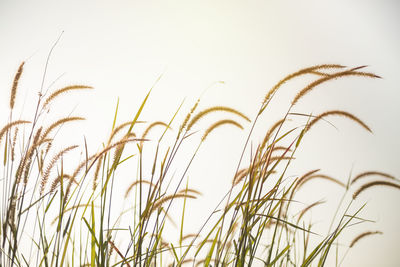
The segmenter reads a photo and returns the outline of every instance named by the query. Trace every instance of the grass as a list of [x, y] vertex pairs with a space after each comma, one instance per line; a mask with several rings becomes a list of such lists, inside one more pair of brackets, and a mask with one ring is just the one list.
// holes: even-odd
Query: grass
[[[182, 122], [177, 122], [177, 115], [183, 112], [181, 105], [169, 121], [146, 122], [139, 120], [150, 96], [151, 89], [138, 108], [131, 121], [118, 124], [118, 104], [108, 137], [95, 153], [88, 150], [86, 145], [66, 144], [67, 140], [59, 136], [63, 128], [85, 119], [77, 116], [69, 116], [47, 123], [46, 117], [54, 99], [76, 91], [93, 88], [86, 85], [71, 85], [48, 92], [41, 88], [32, 117], [24, 120], [14, 118], [14, 107], [18, 97], [18, 82], [23, 74], [24, 61], [16, 73], [10, 95], [10, 112], [8, 120], [0, 131], [0, 145], [2, 160], [0, 235], [0, 266], [213, 266], [324, 266], [329, 256], [335, 258], [337, 266], [343, 261], [339, 239], [344, 231], [352, 226], [369, 221], [359, 215], [366, 205], [360, 202], [354, 210], [358, 195], [379, 185], [400, 189], [400, 183], [394, 176], [378, 171], [366, 171], [343, 182], [315, 169], [297, 177], [290, 176], [287, 171], [295, 159], [296, 152], [309, 131], [328, 116], [339, 116], [352, 121], [367, 131], [371, 131], [367, 124], [350, 112], [338, 110], [329, 110], [319, 115], [292, 112], [295, 106], [301, 106], [301, 99], [313, 90], [319, 90], [325, 82], [348, 76], [357, 76], [361, 78], [379, 78], [376, 74], [360, 71], [364, 66], [353, 68], [330, 64], [309, 67], [288, 75], [272, 87], [262, 102], [255, 118], [251, 121], [246, 115], [231, 107], [217, 106], [199, 110], [201, 98], [195, 103]], [[223, 195], [196, 233], [185, 232], [186, 215], [192, 199], [202, 198], [201, 192], [191, 188], [187, 178], [192, 164], [196, 160], [201, 148], [210, 135], [218, 135], [219, 127], [231, 127], [232, 131], [247, 128], [249, 132], [238, 163], [229, 189]], [[314, 232], [314, 223], [307, 215], [312, 209], [326, 203], [320, 200], [300, 209], [294, 204], [299, 200], [295, 197], [305, 183], [320, 178], [326, 183], [334, 183], [343, 188], [343, 194], [326, 235]], [[272, 125], [259, 145], [254, 145], [253, 132], [276, 93], [283, 84], [303, 75], [317, 77], [296, 95], [284, 117]], [[354, 233], [354, 241], [344, 245], [349, 249], [364, 238], [381, 231]], [[185, 145], [193, 148], [185, 163], [176, 161]], [[177, 231], [173, 242], [166, 241], [165, 235], [169, 225], [176, 225]], [[136, 178], [128, 182], [120, 177], [119, 168], [127, 168]], [[290, 128], [285, 127], [289, 118], [306, 118], [305, 125], [300, 119], [297, 126]], [[120, 203], [115, 200], [122, 194], [129, 208], [118, 214]], [[226, 116], [218, 121], [211, 121], [210, 113], [220, 113]], [[366, 175], [380, 178], [372, 182], [361, 183]], [[196, 123], [201, 120], [207, 122], [209, 126], [202, 130]], [[118, 183], [125, 183], [125, 191], [121, 194], [116, 188]], [[154, 127], [163, 130], [158, 136], [151, 133]], [[181, 214], [178, 220], [169, 216], [173, 212]], [[203, 131], [202, 137], [198, 139], [197, 131]]]

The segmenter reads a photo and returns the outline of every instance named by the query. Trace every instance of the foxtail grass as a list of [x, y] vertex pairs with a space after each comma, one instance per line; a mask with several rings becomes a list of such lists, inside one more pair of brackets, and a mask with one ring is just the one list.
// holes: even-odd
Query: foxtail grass
[[[300, 100], [317, 87], [332, 80], [352, 76], [363, 78], [380, 78], [375, 74], [361, 71], [365, 66], [349, 68], [336, 64], [315, 65], [289, 74], [268, 90], [253, 120], [237, 109], [226, 106], [214, 106], [200, 110], [200, 97], [189, 109], [181, 122], [176, 121], [184, 106], [183, 102], [166, 122], [145, 120], [144, 107], [149, 105], [151, 88], [130, 120], [120, 123], [119, 102], [116, 106], [114, 118], [110, 123], [106, 140], [94, 151], [89, 151], [86, 138], [84, 145], [66, 146], [62, 132], [67, 123], [85, 120], [81, 116], [68, 115], [49, 122], [46, 117], [54, 100], [61, 99], [66, 93], [94, 88], [87, 85], [74, 85], [62, 87], [49, 94], [41, 92], [33, 116], [28, 119], [13, 120], [12, 115], [17, 97], [17, 89], [24, 67], [24, 61], [15, 75], [10, 98], [10, 116], [0, 131], [0, 145], [4, 178], [0, 181], [2, 193], [0, 223], [0, 266], [181, 266], [185, 265], [222, 266], [295, 266], [326, 265], [330, 258], [339, 256], [340, 245], [338, 241], [345, 230], [352, 229], [360, 222], [368, 222], [359, 215], [365, 205], [353, 212], [349, 212], [361, 193], [376, 186], [400, 188], [395, 177], [380, 171], [363, 172], [347, 182], [320, 173], [321, 169], [313, 169], [300, 176], [291, 169], [304, 136], [328, 116], [341, 116], [371, 132], [370, 127], [349, 111], [330, 110], [313, 117], [305, 112], [291, 112], [295, 108], [301, 108]], [[188, 177], [192, 176], [191, 167], [197, 160], [199, 153], [207, 153], [209, 135], [233, 130], [249, 128], [232, 177], [222, 177], [230, 187], [220, 189], [221, 198], [195, 232], [187, 227], [193, 210], [189, 206], [195, 201], [204, 201], [207, 192], [201, 192], [193, 188]], [[345, 197], [355, 183], [369, 176], [378, 176], [392, 181], [375, 181], [361, 185], [356, 189], [349, 203], [343, 196], [326, 235], [316, 231], [308, 213], [325, 201], [317, 200], [299, 210], [298, 203], [302, 202], [296, 193], [307, 189], [303, 185], [316, 178], [326, 183], [333, 182], [341, 186]], [[258, 144], [254, 130], [276, 94], [283, 86], [301, 75], [313, 79], [305, 88], [300, 89], [285, 115], [270, 126]], [[351, 241], [350, 248], [364, 237], [381, 232], [365, 232]], [[308, 119], [306, 124], [287, 116], [299, 113]], [[155, 126], [163, 129], [161, 135], [149, 134]], [[225, 117], [216, 121], [211, 119], [213, 113], [222, 113]], [[183, 154], [183, 146], [193, 149]], [[175, 231], [177, 235], [170, 237], [171, 231]], [[140, 127], [146, 121], [147, 128]], [[54, 134], [56, 128], [61, 134]], [[267, 118], [263, 125], [270, 123]]]

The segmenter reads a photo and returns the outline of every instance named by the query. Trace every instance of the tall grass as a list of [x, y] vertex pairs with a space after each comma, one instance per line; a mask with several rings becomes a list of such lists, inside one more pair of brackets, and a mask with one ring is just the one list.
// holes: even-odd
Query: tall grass
[[[0, 235], [0, 266], [211, 266], [293, 266], [324, 265], [330, 255], [338, 258], [340, 248], [337, 241], [346, 228], [365, 221], [358, 215], [364, 207], [353, 209], [357, 196], [376, 185], [400, 188], [398, 180], [392, 175], [377, 171], [367, 171], [345, 181], [338, 180], [315, 169], [293, 179], [287, 172], [304, 137], [326, 116], [339, 116], [349, 119], [368, 131], [372, 131], [362, 120], [347, 111], [329, 110], [317, 116], [302, 114], [308, 121], [288, 129], [285, 125], [289, 118], [298, 118], [293, 110], [310, 91], [317, 90], [326, 82], [348, 76], [358, 76], [362, 78], [379, 78], [376, 74], [359, 71], [364, 67], [349, 68], [339, 65], [328, 64], [309, 67], [288, 75], [272, 87], [262, 102], [253, 121], [235, 108], [216, 106], [199, 110], [201, 98], [194, 104], [181, 123], [176, 121], [182, 107], [167, 121], [146, 122], [139, 120], [150, 96], [150, 90], [130, 121], [118, 124], [118, 104], [109, 131], [109, 136], [96, 152], [88, 151], [87, 145], [68, 144], [68, 138], [62, 138], [62, 129], [85, 119], [77, 116], [63, 117], [53, 122], [45, 120], [54, 99], [76, 91], [93, 88], [86, 85], [70, 85], [48, 92], [40, 91], [33, 115], [25, 120], [14, 118], [14, 106], [18, 98], [18, 81], [23, 74], [24, 61], [16, 72], [10, 95], [10, 114], [0, 133], [0, 145], [2, 160]], [[219, 127], [231, 127], [232, 131], [247, 128], [249, 133], [235, 169], [235, 175], [231, 178], [231, 186], [221, 197], [214, 210], [195, 233], [185, 233], [186, 213], [192, 199], [201, 198], [203, 194], [190, 186], [187, 177], [192, 164], [196, 160], [201, 148], [211, 135], [218, 135]], [[335, 183], [343, 188], [343, 196], [331, 222], [329, 233], [325, 235], [314, 232], [313, 223], [305, 215], [325, 201], [317, 201], [300, 210], [296, 205], [296, 195], [311, 179], [322, 179], [327, 183]], [[254, 145], [253, 130], [281, 86], [302, 75], [311, 75], [317, 78], [296, 94], [284, 117], [272, 125], [259, 145]], [[186, 163], [176, 162], [184, 145], [193, 147]], [[165, 241], [165, 231], [171, 223], [177, 226], [175, 241]], [[355, 233], [355, 239], [346, 247], [352, 247], [363, 238], [381, 232], [370, 231], [362, 234]], [[128, 181], [118, 176], [121, 167], [128, 168], [135, 178]], [[362, 177], [373, 175], [392, 181], [378, 180], [360, 185]], [[130, 208], [116, 214], [121, 204], [114, 199], [122, 195]], [[212, 122], [210, 113], [223, 113], [225, 118]], [[115, 191], [118, 183], [126, 183], [125, 192]], [[173, 209], [181, 213], [179, 219], [169, 217]], [[76, 150], [81, 150], [81, 157], [67, 157]], [[203, 129], [196, 124], [201, 120], [210, 125]], [[157, 137], [151, 130], [156, 127], [162, 130]], [[353, 194], [355, 198], [346, 202], [345, 196]], [[195, 138], [198, 130], [203, 132], [200, 139]]]

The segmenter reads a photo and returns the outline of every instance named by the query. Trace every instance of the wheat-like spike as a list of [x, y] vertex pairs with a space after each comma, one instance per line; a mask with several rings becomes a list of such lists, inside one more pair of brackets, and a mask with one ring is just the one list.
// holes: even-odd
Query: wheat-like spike
[[14, 162], [15, 158], [15, 149], [17, 137], [19, 128], [17, 128], [19, 127], [15, 128], [14, 136], [13, 138], [11, 150], [11, 161]]
[[0, 145], [2, 140], [2, 139], [5, 133], [13, 127], [13, 126], [26, 123], [31, 123], [30, 121], [20, 120], [16, 120], [18, 121], [14, 121], [7, 124], [0, 130]]
[[345, 66], [334, 64], [326, 64], [322, 65], [318, 65], [310, 67], [305, 68], [298, 71], [290, 74], [281, 80], [271, 88], [267, 94], [264, 99], [263, 104], [267, 103], [275, 93], [283, 84], [292, 79], [299, 76], [310, 73], [315, 74], [316, 71], [320, 69], [344, 68]]
[[25, 62], [23, 61], [20, 65], [16, 74], [15, 75], [13, 82], [12, 89], [11, 88], [10, 105], [10, 109], [12, 110], [14, 108], [16, 95], [17, 90], [19, 81], [23, 71], [23, 69]]
[[143, 133], [141, 137], [143, 139], [145, 138], [150, 131], [150, 130], [156, 126], [160, 125], [165, 127], [168, 128], [170, 127], [165, 123], [161, 121], [157, 121], [155, 122], [154, 122], [147, 127]]
[[346, 187], [344, 183], [340, 181], [339, 180], [327, 175], [319, 174], [315, 174], [317, 175], [313, 175], [303, 178], [303, 179], [298, 181], [299, 184], [297, 188], [299, 189], [301, 187], [307, 182], [309, 181], [317, 178], [327, 180], [335, 183], [343, 187]]
[[28, 158], [28, 160], [24, 167], [25, 169], [23, 170], [25, 170], [23, 174], [23, 180], [25, 185], [27, 184], [29, 176], [30, 169], [32, 161], [31, 157], [29, 160]]
[[33, 141], [27, 152], [21, 161], [16, 173], [17, 181], [17, 183], [20, 183], [22, 177], [21, 174], [23, 174], [23, 180], [24, 184], [27, 184], [27, 182], [29, 175], [30, 168], [32, 161], [33, 156], [36, 149], [38, 147], [43, 143], [39, 141], [39, 138], [42, 130], [41, 126], [36, 132], [35, 137], [34, 135]]
[[230, 124], [236, 126], [241, 129], [244, 127], [235, 121], [231, 120], [220, 120], [210, 126], [205, 132], [202, 137], [202, 143], [212, 131], [220, 126], [227, 124]]
[[51, 171], [55, 165], [58, 160], [66, 153], [78, 147], [78, 145], [73, 145], [62, 150], [54, 156], [48, 165], [44, 173], [41, 181], [40, 194], [41, 195], [43, 194], [45, 187], [49, 177]]
[[206, 115], [212, 112], [221, 111], [232, 113], [237, 115], [250, 122], [250, 119], [242, 113], [232, 108], [223, 106], [215, 106], [206, 109], [200, 112], [195, 116], [192, 119], [189, 123], [187, 127], [188, 132], [195, 124], [198, 121]]
[[375, 175], [380, 176], [391, 179], [395, 180], [397, 179], [393, 176], [389, 174], [383, 172], [375, 171], [367, 171], [362, 173], [361, 173], [354, 177], [350, 184], [352, 184], [358, 180], [364, 177], [371, 176]]
[[354, 246], [358, 241], [367, 236], [377, 234], [384, 234], [380, 231], [368, 231], [363, 233], [362, 233], [353, 239], [350, 245], [350, 248]]
[[68, 183], [67, 187], [65, 191], [64, 197], [64, 201], [62, 202], [67, 203], [67, 199], [68, 200], [71, 189], [73, 183], [73, 179], [68, 179]]
[[195, 110], [196, 110], [200, 101], [200, 98], [199, 98], [194, 105], [190, 111], [186, 116], [185, 119], [180, 128], [177, 136], [178, 138], [180, 135], [180, 134], [186, 126]]
[[122, 144], [124, 144], [132, 142], [148, 141], [148, 139], [132, 138], [134, 139], [123, 139], [115, 143], [111, 144], [106, 147], [96, 155], [96, 160], [106, 153], [110, 150]]
[[92, 186], [93, 192], [97, 187], [97, 182], [100, 170], [102, 165], [103, 157], [104, 156], [100, 156], [98, 159], [96, 166], [96, 168], [94, 173], [93, 184], [93, 188]]
[[16, 231], [15, 216], [16, 209], [17, 197], [18, 196], [14, 195], [11, 198], [11, 202], [9, 208], [9, 213], [8, 220], [7, 222], [10, 227], [12, 231]]
[[90, 161], [94, 159], [97, 155], [98, 154], [95, 154], [91, 156], [80, 163], [75, 169], [71, 176], [71, 178], [75, 180], [75, 179], [79, 173], [83, 168], [83, 167], [88, 166], [90, 165]]
[[67, 122], [79, 120], [85, 120], [85, 118], [79, 117], [67, 117], [58, 120], [50, 125], [44, 132], [41, 138], [43, 139], [47, 138], [47, 137], [51, 132], [52, 131], [58, 126]]
[[[123, 123], [116, 127], [111, 133], [108, 141], [107, 144], [110, 144], [113, 139], [117, 133], [118, 133], [123, 129], [126, 127], [131, 125], [132, 123], [132, 121], [128, 121], [128, 122]], [[144, 123], [144, 121], [137, 121], [134, 123]]]
[[[239, 170], [235, 176], [232, 182], [235, 187], [238, 183], [240, 183], [250, 172], [250, 168], [254, 169], [258, 168], [263, 164], [267, 165], [275, 161], [282, 160], [290, 160], [294, 159], [294, 157], [286, 156], [273, 156], [273, 157], [266, 155], [261, 159], [257, 161], [250, 167]], [[264, 174], [268, 172], [269, 174], [274, 173], [275, 173], [275, 171], [267, 170], [267, 167], [263, 167], [264, 171], [263, 172]]]
[[166, 202], [173, 199], [180, 198], [187, 198], [196, 199], [197, 197], [192, 195], [180, 193], [181, 194], [176, 193], [178, 194], [170, 195], [166, 196], [156, 201], [152, 207], [149, 214], [151, 214], [160, 207]]
[[[239, 170], [232, 181], [233, 186], [235, 186], [241, 182], [250, 172], [250, 168], [246, 168]], [[270, 163], [277, 160], [282, 159], [287, 160], [292, 159], [294, 158], [286, 157], [271, 157], [268, 163]], [[276, 173], [276, 171], [267, 170], [267, 168], [264, 168], [262, 175], [265, 175], [267, 172], [269, 176], [269, 174]], [[261, 164], [265, 163], [265, 161], [259, 161], [251, 168], [256, 168], [260, 167]]]
[[52, 93], [45, 101], [43, 105], [43, 107], [45, 107], [52, 101], [57, 97], [64, 93], [74, 90], [93, 89], [93, 87], [92, 86], [82, 85], [70, 85], [72, 86], [67, 86], [57, 90]]
[[52, 146], [53, 142], [54, 139], [48, 138], [45, 139], [41, 141], [44, 143], [46, 143], [47, 141], [48, 144], [45, 151], [44, 155], [47, 155], [50, 150]]
[[143, 184], [147, 184], [151, 186], [152, 187], [156, 186], [155, 185], [149, 181], [145, 180], [137, 180], [135, 181], [129, 185], [125, 193], [125, 199], [127, 198], [130, 192], [133, 188], [135, 186], [141, 182]]
[[55, 190], [58, 185], [61, 181], [61, 177], [64, 180], [70, 180], [74, 183], [77, 184], [79, 183], [75, 180], [74, 180], [72, 176], [67, 174], [62, 174], [64, 175], [60, 175], [56, 177], [53, 181], [51, 185], [50, 194], [54, 193]]
[[380, 78], [380, 77], [372, 73], [362, 72], [358, 72], [351, 70], [346, 70], [348, 71], [338, 72], [325, 77], [323, 77], [311, 83], [301, 90], [295, 97], [292, 102], [292, 106], [294, 106], [301, 98], [312, 90], [317, 86], [321, 84], [330, 80], [335, 79], [342, 77], [349, 76], [361, 76], [375, 78]]
[[283, 124], [285, 120], [285, 118], [284, 118], [280, 120], [279, 120], [272, 125], [266, 134], [262, 143], [261, 144], [260, 150], [261, 152], [264, 148], [266, 144], [270, 138], [272, 134], [276, 129], [277, 128]]
[[249, 171], [249, 169], [248, 168], [244, 168], [240, 170], [239, 170], [235, 176], [234, 177], [232, 181], [232, 184], [235, 186], [241, 182], [244, 178], [245, 177], [248, 175]]
[[[125, 146], [125, 143], [121, 143], [121, 144], [117, 146], [114, 152], [113, 161], [115, 163], [117, 163], [117, 160], [118, 162], [122, 154], [123, 150]], [[124, 136], [121, 140], [128, 140], [130, 135], [131, 134], [128, 134]], [[134, 136], [135, 138], [135, 134], [133, 134]]]
[[316, 170], [312, 170], [302, 175], [297, 181], [292, 190], [291, 199], [294, 193], [297, 189], [303, 182], [306, 179], [310, 176], [314, 174], [319, 171], [321, 170], [319, 169], [314, 169]]
[[352, 114], [344, 111], [338, 110], [331, 110], [322, 113], [314, 118], [315, 119], [311, 120], [307, 127], [307, 130], [310, 130], [311, 127], [320, 120], [327, 116], [336, 115], [346, 117], [356, 122], [362, 126], [363, 128], [372, 133], [372, 130], [361, 120]]
[[358, 189], [353, 195], [353, 199], [356, 199], [359, 194], [369, 188], [375, 186], [386, 186], [393, 187], [399, 189], [400, 189], [400, 185], [395, 183], [384, 181], [372, 181], [374, 182], [370, 182], [366, 184], [365, 184]]
[[325, 203], [325, 201], [317, 201], [313, 203], [308, 206], [301, 211], [297, 220], [299, 222], [305, 213], [314, 207], [321, 204]]
[[149, 141], [146, 139], [139, 139], [135, 138], [131, 139], [123, 138], [123, 139], [115, 143], [111, 144], [106, 147], [96, 155], [94, 160], [93, 163], [96, 161], [98, 161], [96, 168], [96, 170], [94, 176], [93, 184], [93, 188], [94, 190], [97, 186], [98, 173], [99, 173], [101, 165], [101, 162], [104, 155], [105, 154], [112, 149], [116, 147], [118, 148], [119, 146], [124, 145], [127, 143], [132, 142]]
[[[23, 169], [22, 167], [21, 171], [24, 170], [23, 177], [24, 184], [27, 184], [28, 179], [29, 175], [30, 168], [32, 161], [33, 156], [35, 151], [37, 147], [41, 145], [41, 144], [39, 141], [42, 129], [42, 127], [40, 127], [36, 132], [35, 136], [34, 137], [33, 142], [28, 151], [26, 155], [28, 155], [24, 158], [23, 163], [24, 161]], [[19, 175], [18, 182], [20, 182], [20, 177]]]
[[[161, 121], [157, 121], [152, 123], [144, 130], [144, 131], [141, 137], [143, 139], [147, 136], [151, 129], [152, 129], [156, 126], [160, 125], [165, 127], [169, 129], [171, 128], [165, 123]], [[143, 142], [141, 142], [140, 146], [143, 146]]]
[[[122, 154], [125, 144], [126, 143], [121, 143], [121, 144], [117, 146], [114, 152], [113, 162], [116, 163], [120, 158]], [[131, 137], [135, 138], [136, 136], [136, 134], [134, 133], [129, 133], [125, 135], [121, 140], [127, 140]], [[140, 139], [142, 140], [141, 143], [142, 144], [144, 139]]]
[[[42, 144], [45, 139], [44, 139], [40, 140], [40, 139], [41, 134], [43, 129], [41, 126], [36, 132], [35, 136], [34, 137], [33, 142], [31, 147], [33, 148], [31, 149], [35, 149], [37, 147]], [[39, 140], [41, 141], [39, 142]]]

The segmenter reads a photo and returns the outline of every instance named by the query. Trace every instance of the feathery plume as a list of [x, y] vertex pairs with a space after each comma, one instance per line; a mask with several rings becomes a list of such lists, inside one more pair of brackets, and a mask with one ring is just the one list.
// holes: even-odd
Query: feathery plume
[[229, 124], [236, 126], [241, 129], [243, 129], [242, 125], [241, 125], [235, 121], [231, 120], [220, 120], [210, 126], [205, 132], [202, 138], [202, 142], [205, 141], [205, 140], [210, 133], [215, 129], [222, 125]]
[[58, 160], [66, 153], [78, 147], [77, 145], [73, 145], [62, 150], [54, 156], [48, 165], [44, 173], [41, 181], [40, 194], [41, 195], [43, 194], [45, 187], [49, 177], [51, 171], [55, 165]]
[[192, 119], [189, 123], [187, 127], [188, 132], [195, 124], [195, 123], [206, 115], [212, 112], [221, 111], [232, 113], [237, 115], [250, 122], [250, 119], [242, 113], [234, 109], [229, 107], [219, 106], [214, 106], [216, 107], [211, 107], [204, 110], [200, 112], [195, 116]]
[[[166, 127], [167, 129], [171, 128], [167, 124], [161, 121], [158, 121], [151, 123], [145, 130], [142, 135], [141, 138], [143, 139], [147, 136], [151, 129], [152, 129], [156, 126], [160, 125]], [[143, 141], [141, 141], [140, 145], [142, 148], [143, 144]]]
[[58, 126], [67, 122], [79, 120], [85, 120], [85, 118], [79, 117], [67, 117], [58, 120], [49, 126], [44, 132], [41, 138], [42, 140], [46, 138], [51, 132], [52, 131]]
[[135, 181], [129, 185], [125, 193], [125, 199], [127, 198], [130, 192], [133, 188], [135, 186], [141, 182], [143, 184], [147, 184], [151, 186], [152, 187], [156, 186], [155, 185], [149, 181], [145, 180], [137, 180]]
[[317, 178], [327, 180], [337, 184], [343, 187], [346, 187], [344, 183], [330, 176], [321, 174], [317, 174], [315, 175], [311, 175], [306, 177], [302, 179], [299, 179], [298, 184], [298, 186], [296, 186], [298, 189], [304, 185], [305, 183], [309, 181]]
[[361, 120], [352, 114], [344, 111], [338, 110], [331, 110], [322, 113], [314, 118], [315, 119], [311, 120], [307, 127], [307, 131], [320, 120], [327, 116], [336, 115], [346, 117], [356, 122], [362, 126], [363, 128], [372, 133], [371, 129]]
[[367, 231], [367, 232], [362, 233], [352, 240], [351, 245], [350, 243], [350, 248], [354, 246], [358, 241], [367, 236], [378, 234], [384, 234], [380, 231], [376, 231], [372, 232], [371, 231]]
[[301, 211], [297, 220], [297, 222], [299, 222], [305, 213], [314, 207], [321, 204], [325, 203], [325, 201], [317, 201], [313, 203], [308, 206]]
[[285, 118], [279, 120], [275, 123], [272, 126], [268, 131], [265, 136], [260, 148], [260, 150], [261, 152], [264, 148], [266, 144], [270, 138], [272, 134], [276, 129], [277, 128], [283, 124], [285, 120]]
[[381, 177], [392, 179], [394, 180], [397, 179], [393, 176], [383, 172], [375, 171], [368, 171], [359, 174], [355, 177], [353, 179], [350, 184], [352, 184], [354, 183], [358, 180], [364, 177], [371, 176], [383, 176]]
[[365, 184], [358, 189], [353, 195], [353, 199], [356, 199], [359, 194], [369, 188], [375, 186], [384, 186], [393, 187], [399, 189], [400, 189], [400, 185], [395, 183], [384, 181], [375, 181]]
[[321, 84], [330, 80], [335, 79], [342, 77], [349, 76], [361, 76], [375, 78], [380, 78], [380, 77], [372, 73], [362, 72], [358, 72], [351, 70], [346, 70], [348, 71], [339, 72], [326, 76], [315, 81], [309, 84], [296, 95], [292, 102], [292, 106], [293, 106], [305, 95], [317, 86]]
[[[108, 141], [107, 144], [110, 144], [113, 139], [117, 133], [118, 133], [124, 128], [131, 125], [132, 123], [132, 121], [129, 121], [121, 124], [112, 131], [111, 133]], [[144, 121], [137, 121], [134, 123], [144, 123]]]
[[67, 86], [57, 90], [50, 95], [45, 101], [43, 105], [43, 107], [45, 107], [52, 101], [57, 97], [64, 93], [74, 90], [92, 89], [93, 89], [93, 87], [85, 85], [70, 85], [72, 86]]
[[50, 192], [51, 194], [54, 193], [55, 190], [58, 185], [61, 181], [61, 179], [66, 180], [70, 180], [74, 183], [77, 184], [79, 183], [75, 180], [74, 180], [72, 176], [67, 174], [62, 174], [64, 175], [60, 175], [55, 178], [52, 183], [51, 186]]
[[30, 121], [20, 120], [16, 120], [18, 121], [14, 121], [9, 123], [3, 127], [0, 131], [0, 143], [1, 145], [1, 141], [5, 133], [11, 128], [16, 125], [27, 123], [31, 123]]
[[186, 126], [189, 121], [189, 120], [194, 112], [197, 108], [200, 101], [200, 98], [199, 98], [194, 105], [190, 111], [186, 116], [184, 121], [181, 126], [177, 136], [178, 139], [180, 135], [180, 134]]
[[178, 194], [170, 195], [166, 196], [156, 201], [150, 210], [150, 213], [148, 214], [151, 214], [160, 207], [166, 202], [173, 199], [180, 198], [187, 198], [196, 199], [197, 197], [192, 195], [180, 193]]
[[12, 143], [11, 154], [11, 159], [13, 163], [15, 159], [15, 149], [17, 137], [19, 128], [17, 127], [15, 130], [13, 139]]
[[25, 63], [26, 62], [22, 62], [19, 67], [17, 73], [16, 73], [14, 78], [11, 92], [10, 103], [10, 109], [12, 110], [14, 108], [16, 95], [17, 90], [19, 81], [23, 71], [23, 67]]
[[[272, 97], [275, 93], [283, 84], [292, 79], [299, 76], [310, 73], [315, 74], [316, 71], [322, 69], [329, 69], [344, 68], [345, 66], [334, 64], [324, 64], [322, 65], [318, 65], [302, 69], [296, 72], [290, 74], [281, 80], [270, 89], [264, 99], [263, 104], [263, 105], [267, 103]], [[262, 111], [265, 107], [260, 110]]]

